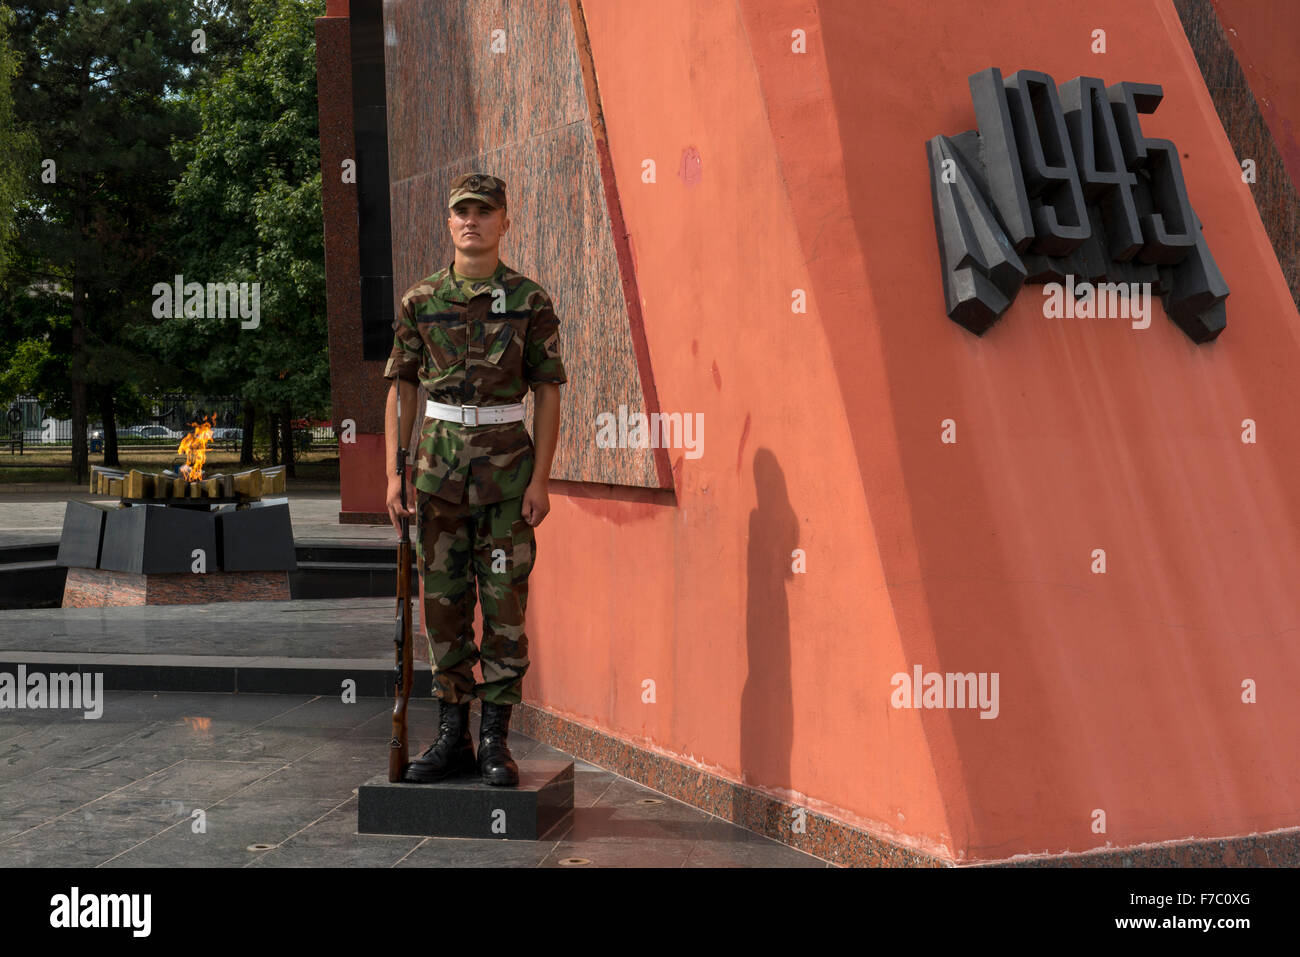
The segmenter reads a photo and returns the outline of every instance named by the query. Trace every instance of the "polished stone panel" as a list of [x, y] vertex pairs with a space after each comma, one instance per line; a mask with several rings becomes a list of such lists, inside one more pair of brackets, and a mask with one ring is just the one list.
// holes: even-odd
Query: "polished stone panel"
[[215, 514], [211, 512], [151, 505], [134, 505], [128, 508], [109, 510], [106, 515], [103, 544], [99, 565], [103, 569], [141, 574], [172, 573], [191, 573], [195, 560], [194, 551], [202, 548], [207, 568], [217, 570], [218, 562]]
[[96, 568], [99, 564], [107, 508], [78, 501], [68, 501], [56, 561], [58, 565]]
[[221, 569], [225, 571], [296, 571], [297, 563], [288, 503], [272, 505], [254, 505], [244, 509], [228, 509], [216, 513], [221, 553]]
[[[654, 488], [672, 487], [664, 449], [598, 449], [591, 438], [597, 413], [656, 409], [648, 361], [639, 364], [623, 272], [631, 269], [626, 237], [613, 228], [607, 197], [614, 184], [605, 182], [583, 79], [583, 66], [569, 3], [561, 0], [507, 6], [483, 0], [397, 0], [384, 5], [387, 106], [395, 308], [409, 286], [448, 264], [454, 254], [446, 226], [448, 183], [459, 173], [477, 169], [505, 179], [511, 224], [500, 248], [503, 262], [539, 282], [555, 302], [568, 381], [562, 389], [561, 435], [552, 470], [552, 478]], [[504, 50], [493, 52], [493, 30], [503, 30]]]

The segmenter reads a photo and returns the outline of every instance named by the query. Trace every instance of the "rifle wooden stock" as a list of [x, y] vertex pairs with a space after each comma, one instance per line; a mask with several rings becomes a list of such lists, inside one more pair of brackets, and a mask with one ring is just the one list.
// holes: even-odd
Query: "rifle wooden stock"
[[[397, 608], [395, 620], [395, 703], [393, 711], [393, 730], [390, 745], [388, 779], [394, 783], [400, 781], [409, 763], [408, 727], [407, 716], [413, 678], [412, 647], [412, 614], [410, 580], [411, 546], [409, 534], [409, 519], [405, 515], [401, 519], [401, 534], [397, 549]], [[401, 505], [406, 508], [405, 449], [398, 448], [397, 468], [401, 478]]]

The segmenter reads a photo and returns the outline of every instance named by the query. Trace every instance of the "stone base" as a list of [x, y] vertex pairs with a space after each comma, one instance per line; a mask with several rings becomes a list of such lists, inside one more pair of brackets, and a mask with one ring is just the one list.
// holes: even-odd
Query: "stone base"
[[369, 780], [358, 789], [358, 833], [467, 838], [495, 838], [521, 840], [539, 840], [572, 812], [574, 800], [574, 764], [566, 759], [517, 759], [520, 777], [518, 787], [501, 787], [484, 784], [477, 775], [462, 776], [431, 784], [389, 783], [386, 773]]
[[290, 600], [289, 572], [250, 572], [168, 573], [146, 574], [75, 567], [67, 568], [62, 607], [93, 607], [207, 603], [211, 601]]

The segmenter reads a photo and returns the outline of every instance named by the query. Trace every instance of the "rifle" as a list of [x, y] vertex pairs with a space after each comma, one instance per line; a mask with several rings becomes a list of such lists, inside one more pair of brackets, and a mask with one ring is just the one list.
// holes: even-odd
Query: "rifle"
[[[388, 779], [392, 784], [400, 781], [409, 763], [407, 712], [413, 679], [412, 646], [412, 618], [410, 584], [411, 547], [408, 516], [401, 515], [401, 533], [397, 548], [397, 606], [395, 622], [395, 703], [393, 711], [393, 734], [390, 744]], [[400, 477], [402, 509], [406, 509], [406, 449], [402, 446], [405, 437], [402, 431], [400, 392], [402, 384], [399, 379], [394, 381], [397, 392], [397, 424], [398, 430], [396, 468]]]

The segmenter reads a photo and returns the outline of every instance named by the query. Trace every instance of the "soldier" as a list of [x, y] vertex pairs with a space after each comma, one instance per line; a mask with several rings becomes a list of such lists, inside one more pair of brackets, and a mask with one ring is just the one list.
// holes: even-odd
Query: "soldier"
[[[424, 783], [476, 768], [487, 784], [514, 786], [519, 772], [506, 743], [512, 705], [521, 701], [522, 679], [529, 665], [525, 621], [528, 577], [534, 563], [536, 527], [550, 510], [547, 489], [560, 424], [559, 385], [567, 381], [559, 345], [558, 318], [543, 287], [506, 266], [498, 257], [499, 242], [509, 226], [503, 180], [477, 172], [458, 177], [450, 186], [448, 227], [455, 250], [453, 262], [405, 291], [384, 376], [395, 380], [389, 391], [386, 418], [387, 463], [394, 462], [397, 446], [396, 402], [399, 388], [405, 429], [422, 418], [415, 469], [416, 508], [401, 500], [399, 476], [388, 475], [387, 509], [397, 530], [402, 515], [417, 516], [416, 554], [423, 585], [423, 618], [440, 714], [438, 739], [410, 765], [404, 780]], [[476, 761], [468, 726], [470, 699], [481, 698], [480, 742]], [[534, 391], [536, 446], [525, 428], [523, 398], [530, 387]], [[474, 645], [473, 624], [476, 584], [484, 615], [481, 650]], [[429, 397], [426, 409], [413, 415], [417, 380]], [[479, 659], [484, 680], [476, 685], [472, 665]]]

